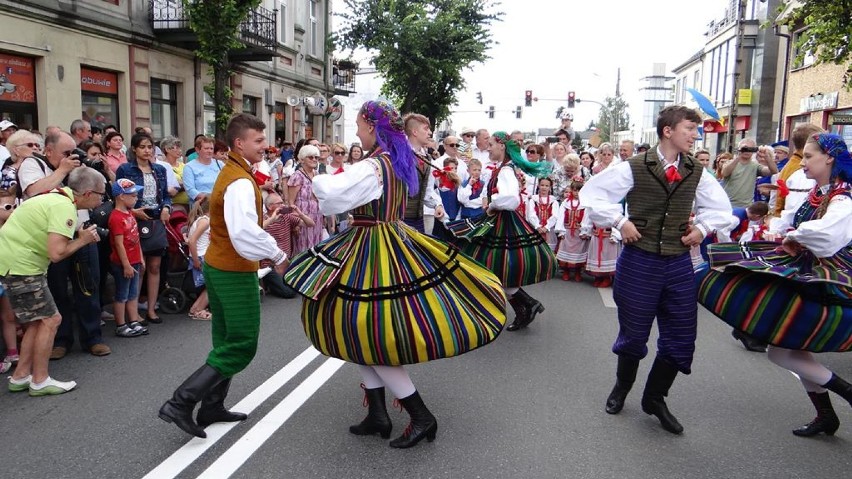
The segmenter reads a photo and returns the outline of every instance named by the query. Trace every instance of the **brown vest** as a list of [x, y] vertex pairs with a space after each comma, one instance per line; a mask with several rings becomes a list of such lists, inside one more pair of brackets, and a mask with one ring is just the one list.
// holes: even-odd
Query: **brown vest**
[[640, 240], [633, 245], [643, 250], [665, 256], [677, 255], [690, 251], [681, 241], [681, 237], [685, 235], [688, 227], [696, 190], [704, 168], [693, 158], [685, 154], [681, 155], [678, 171], [683, 179], [670, 185], [666, 178], [663, 165], [656, 152], [656, 147], [646, 152], [628, 159], [635, 184], [626, 198], [630, 221], [635, 225], [642, 236]]
[[233, 272], [256, 272], [259, 267], [259, 262], [248, 260], [239, 255], [231, 243], [224, 217], [224, 197], [226, 189], [230, 184], [239, 179], [248, 179], [253, 185], [258, 225], [262, 226], [262, 196], [248, 163], [238, 154], [230, 152], [227, 161], [218, 176], [210, 197], [210, 244], [204, 258], [205, 262], [216, 269]]
[[405, 220], [414, 220], [423, 218], [423, 205], [426, 194], [430, 185], [431, 175], [431, 168], [429, 165], [429, 158], [415, 153], [419, 159], [416, 163], [416, 173], [420, 187], [417, 196], [409, 196], [406, 205], [404, 216]]

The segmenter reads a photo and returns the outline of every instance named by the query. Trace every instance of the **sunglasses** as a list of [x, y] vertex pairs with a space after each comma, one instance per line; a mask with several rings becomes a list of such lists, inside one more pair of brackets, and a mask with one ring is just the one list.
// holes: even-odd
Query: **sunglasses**
[[530, 150], [526, 150], [526, 153], [529, 154], [540, 154], [537, 150], [531, 149]]
[[40, 146], [38, 143], [23, 143], [17, 146], [21, 147], [19, 146], [25, 146], [31, 148], [36, 148]]
[[15, 204], [4, 204], [3, 207], [4, 210], [7, 211], [13, 210], [17, 208], [17, 205]]
[[464, 137], [472, 137], [476, 135], [468, 133], [466, 134], [461, 135]]
[[335, 150], [334, 155], [341, 156], [345, 155], [347, 153], [343, 151], [336, 151]]
[[456, 143], [449, 143], [444, 145], [446, 146], [444, 147], [448, 147], [457, 148], [459, 145]]

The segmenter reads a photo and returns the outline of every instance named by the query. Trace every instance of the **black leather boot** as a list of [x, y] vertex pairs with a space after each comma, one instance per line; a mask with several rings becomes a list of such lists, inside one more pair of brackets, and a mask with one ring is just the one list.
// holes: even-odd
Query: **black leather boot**
[[174, 422], [182, 430], [192, 435], [202, 438], [206, 438], [206, 434], [203, 428], [198, 426], [193, 419], [192, 415], [195, 405], [203, 399], [220, 382], [224, 379], [214, 368], [205, 364], [184, 381], [175, 391], [172, 398], [165, 403], [159, 410], [159, 417], [163, 420], [170, 423]]
[[196, 418], [197, 424], [203, 428], [211, 424], [219, 422], [232, 422], [243, 421], [247, 419], [247, 414], [241, 413], [231, 412], [224, 407], [224, 401], [227, 396], [232, 378], [228, 378], [223, 380], [212, 389], [203, 399]]
[[385, 393], [385, 387], [370, 389], [365, 389], [364, 405], [368, 408], [368, 413], [365, 419], [357, 425], [350, 426], [349, 430], [352, 434], [359, 435], [372, 435], [378, 433], [383, 439], [388, 439], [392, 429], [392, 423], [386, 408]]
[[643, 411], [648, 414], [656, 416], [665, 430], [675, 434], [681, 434], [683, 431], [683, 427], [671, 413], [668, 409], [664, 399], [668, 394], [670, 388], [678, 372], [677, 368], [657, 356], [649, 374], [641, 403]]
[[516, 331], [528, 323], [529, 310], [525, 302], [522, 298], [518, 291], [509, 298], [509, 303], [512, 307], [515, 313], [515, 319], [506, 329], [509, 331]]
[[535, 318], [538, 313], [543, 313], [545, 309], [541, 302], [532, 297], [525, 291], [522, 288], [518, 290], [517, 295], [519, 295], [526, 305], [529, 312], [527, 322], [520, 327], [525, 327], [531, 323]]
[[811, 392], [807, 392], [816, 410], [817, 414], [816, 418], [809, 423], [799, 428], [792, 431], [794, 435], [802, 437], [811, 437], [823, 432], [830, 437], [836, 432], [840, 424], [839, 420], [832, 406], [828, 392], [819, 393]]
[[617, 369], [617, 380], [608, 398], [607, 398], [605, 411], [609, 414], [617, 414], [623, 409], [625, 400], [635, 381], [636, 376], [640, 361], [637, 359], [619, 355]]
[[833, 373], [832, 372], [832, 377], [823, 387], [837, 394], [849, 402], [852, 407], [852, 385]]
[[391, 441], [390, 446], [394, 448], [408, 448], [414, 446], [424, 438], [430, 442], [435, 439], [437, 430], [437, 422], [435, 418], [427, 408], [420, 397], [419, 392], [415, 391], [413, 395], [398, 400], [403, 407], [410, 415], [411, 421], [401, 436]]
[[745, 349], [752, 352], [761, 352], [765, 353], [767, 350], [767, 344], [759, 340], [748, 334], [743, 332], [736, 329], [732, 329], [732, 337], [737, 340], [741, 341]]

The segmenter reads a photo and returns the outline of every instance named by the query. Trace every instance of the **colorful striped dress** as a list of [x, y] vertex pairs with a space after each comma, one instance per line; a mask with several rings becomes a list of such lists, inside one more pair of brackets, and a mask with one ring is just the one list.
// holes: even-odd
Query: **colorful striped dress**
[[[461, 220], [448, 223], [447, 227], [457, 239], [457, 243], [462, 251], [493, 272], [501, 279], [504, 287], [515, 288], [548, 280], [552, 278], [558, 268], [555, 254], [547, 244], [544, 237], [516, 209], [511, 210], [496, 210], [496, 214]], [[498, 179], [504, 177], [508, 180], [510, 174], [517, 194], [518, 185], [508, 161], [505, 161], [490, 178], [488, 185], [488, 203], [492, 204], [492, 196], [498, 193]], [[504, 168], [509, 173], [504, 175]]]
[[493, 341], [501, 331], [505, 322], [505, 297], [498, 278], [450, 245], [416, 231], [402, 222], [409, 190], [395, 175], [388, 155], [377, 152], [346, 172], [331, 178], [345, 177], [337, 191], [347, 199], [355, 189], [345, 187], [349, 177], [363, 173], [362, 163], [373, 168], [375, 188], [381, 188], [367, 204], [351, 205], [353, 220], [349, 229], [324, 241], [292, 259], [284, 280], [303, 296], [302, 321], [307, 336], [314, 346], [325, 355], [360, 364], [394, 366], [417, 363], [460, 355]]
[[[817, 352], [838, 352], [852, 350], [852, 244], [848, 244], [831, 256], [819, 258], [807, 249], [795, 257], [778, 251], [778, 244], [771, 242], [751, 242], [743, 244], [727, 243], [710, 244], [709, 248], [710, 264], [704, 266], [695, 273], [699, 288], [699, 302], [728, 324], [759, 339], [781, 348]], [[813, 220], [819, 220], [817, 209], [806, 200], [796, 213], [792, 223], [794, 228]], [[832, 234], [841, 235], [852, 228], [850, 215], [846, 215], [845, 225], [835, 225]]]

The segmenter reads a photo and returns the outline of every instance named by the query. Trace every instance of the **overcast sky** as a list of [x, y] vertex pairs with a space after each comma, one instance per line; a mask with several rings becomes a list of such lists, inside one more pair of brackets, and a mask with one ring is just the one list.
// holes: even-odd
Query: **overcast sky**
[[[558, 126], [555, 110], [568, 102], [540, 101], [523, 110], [523, 117], [519, 120], [509, 111], [524, 105], [524, 92], [529, 89], [538, 98], [567, 99], [567, 91], [576, 91], [576, 98], [602, 101], [607, 96], [614, 96], [617, 71], [620, 66], [622, 93], [631, 106], [631, 121], [639, 129], [642, 109], [641, 78], [651, 75], [653, 63], [665, 63], [668, 70], [684, 62], [703, 47], [708, 22], [722, 17], [731, 0], [607, 0], [585, 1], [563, 0], [503, 0], [500, 8], [505, 14], [502, 21], [492, 25], [492, 35], [496, 43], [488, 53], [491, 59], [466, 69], [466, 89], [458, 95], [459, 102], [451, 119], [456, 131], [462, 127], [532, 131], [540, 127]], [[346, 142], [358, 141], [354, 134], [354, 118], [361, 103], [378, 95], [381, 80], [360, 74], [356, 81], [357, 94], [348, 100]], [[576, 129], [585, 129], [589, 122], [597, 119], [599, 107], [593, 104], [580, 104], [573, 110]], [[493, 121], [483, 111], [493, 104], [498, 112]], [[483, 106], [477, 103], [476, 92], [483, 92]]]

